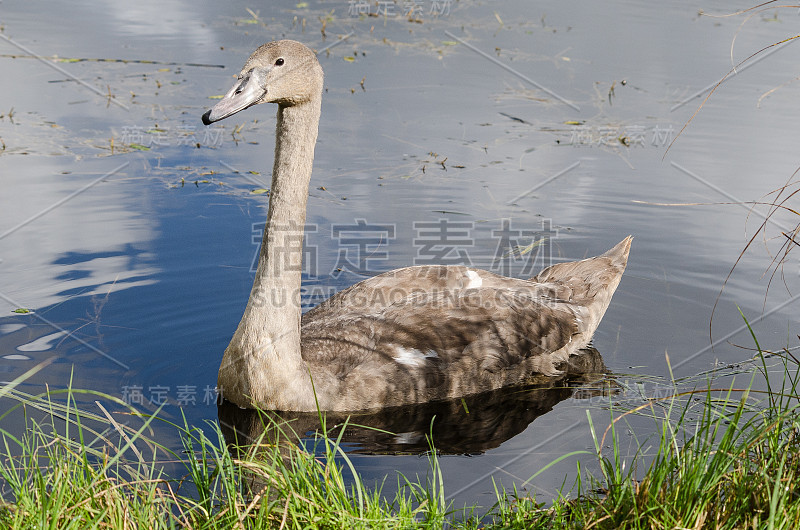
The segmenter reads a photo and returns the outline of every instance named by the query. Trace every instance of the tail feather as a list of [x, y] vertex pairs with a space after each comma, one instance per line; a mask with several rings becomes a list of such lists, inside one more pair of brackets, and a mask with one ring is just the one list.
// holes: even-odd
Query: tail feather
[[572, 296], [568, 302], [573, 306], [583, 306], [582, 317], [578, 327], [587, 342], [596, 329], [606, 310], [626, 268], [633, 236], [629, 236], [603, 254], [595, 257], [575, 262], [557, 264], [545, 269], [531, 280], [538, 282], [560, 284], [569, 288]]
[[530, 280], [538, 282], [562, 282], [575, 279], [582, 279], [587, 283], [606, 283], [606, 278], [621, 277], [626, 267], [633, 237], [628, 236], [615, 246], [599, 256], [578, 261], [558, 264], [547, 267]]

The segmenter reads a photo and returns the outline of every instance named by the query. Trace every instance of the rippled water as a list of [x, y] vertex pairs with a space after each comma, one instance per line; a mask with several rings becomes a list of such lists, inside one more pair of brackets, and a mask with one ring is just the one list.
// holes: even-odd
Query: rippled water
[[[277, 2], [259, 9], [246, 3], [114, 2], [104, 5], [4, 0], [0, 6], [2, 182], [0, 219], [0, 374], [9, 381], [45, 359], [55, 360], [22, 385], [31, 393], [72, 384], [137, 401], [149, 411], [166, 399], [165, 417], [180, 418], [179, 403], [193, 425], [218, 418], [212, 391], [221, 354], [239, 319], [253, 279], [251, 268], [268, 197], [251, 191], [269, 186], [275, 108], [259, 107], [206, 129], [199, 120], [257, 44], [292, 37], [320, 50], [326, 89], [307, 220], [317, 227], [306, 239], [316, 258], [307, 271], [308, 305], [359, 280], [339, 257], [374, 271], [451, 258], [521, 276], [542, 266], [542, 258], [506, 259], [497, 231], [505, 226], [530, 232], [516, 243], [547, 235], [555, 261], [577, 259], [603, 252], [630, 233], [635, 237], [627, 272], [593, 342], [622, 387], [656, 393], [668, 375], [666, 352], [678, 378], [747, 359], [750, 345], [737, 305], [752, 320], [762, 346], [795, 346], [796, 303], [779, 280], [765, 298], [771, 256], [759, 242], [746, 254], [720, 294], [724, 279], [767, 210], [732, 203], [755, 201], [789, 181], [799, 164], [795, 74], [799, 48], [791, 42], [724, 83], [665, 156], [665, 150], [703, 100], [695, 96], [721, 78], [735, 62], [798, 31], [797, 9], [760, 12], [739, 29], [746, 17], [712, 18], [697, 13], [749, 7], [745, 2], [706, 5], [687, 2], [419, 2], [418, 23], [374, 5], [341, 1]], [[492, 501], [491, 478], [520, 484], [560, 454], [592, 447], [585, 409], [603, 425], [608, 398], [586, 390], [561, 396], [509, 440], [486, 445], [479, 456], [445, 456], [442, 463], [449, 492], [459, 501]], [[428, 461], [418, 456], [355, 455], [358, 469], [371, 480], [394, 470], [424, 474]], [[526, 487], [548, 496], [575, 467], [569, 458], [539, 476]], [[432, 254], [422, 232], [442, 221], [463, 233]], [[381, 243], [361, 247], [344, 237], [360, 222], [379, 227]], [[794, 227], [792, 214], [778, 213], [767, 229], [771, 239]], [[785, 282], [796, 290], [799, 270], [794, 263], [784, 269]]]

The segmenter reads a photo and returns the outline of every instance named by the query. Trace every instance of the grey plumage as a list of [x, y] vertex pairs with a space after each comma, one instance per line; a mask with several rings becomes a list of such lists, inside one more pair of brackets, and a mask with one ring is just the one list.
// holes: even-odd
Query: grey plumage
[[[463, 266], [421, 266], [404, 268], [378, 275], [344, 290], [302, 316], [299, 303], [300, 267], [286, 267], [286, 237], [301, 237], [320, 113], [323, 73], [314, 53], [295, 41], [278, 41], [261, 46], [251, 55], [232, 90], [202, 118], [207, 125], [260, 102], [278, 103], [275, 158], [269, 209], [256, 279], [244, 315], [223, 357], [217, 382], [225, 398], [243, 407], [256, 406], [267, 409], [309, 411], [314, 409], [349, 411], [427, 402], [478, 393], [528, 381], [535, 374], [558, 375], [557, 365], [587, 345], [606, 310], [625, 269], [632, 238], [628, 237], [600, 257], [553, 266], [529, 280], [508, 278]], [[296, 245], [288, 260], [299, 264], [301, 250]]]

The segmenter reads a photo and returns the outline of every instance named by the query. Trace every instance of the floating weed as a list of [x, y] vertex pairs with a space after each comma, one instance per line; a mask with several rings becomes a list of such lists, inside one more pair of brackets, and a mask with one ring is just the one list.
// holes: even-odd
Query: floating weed
[[250, 14], [252, 18], [248, 19], [241, 19], [237, 20], [237, 24], [261, 24], [259, 17], [259, 11], [255, 12], [248, 8], [245, 10]]
[[[34, 59], [39, 60], [48, 59], [55, 62], [66, 63], [91, 62], [108, 63], [138, 64], [155, 65], [169, 65], [191, 67], [216, 68], [225, 68], [225, 65], [213, 64], [188, 63], [170, 62], [151, 60], [123, 59], [105, 58], [69, 58], [54, 56], [47, 56], [23, 54], [0, 54], [0, 58], [27, 59]], [[163, 68], [158, 71], [168, 71], [171, 69]]]
[[518, 258], [527, 254], [531, 252], [535, 248], [542, 245], [546, 242], [547, 238], [542, 238], [533, 241], [529, 244], [525, 246], [516, 245], [512, 247], [499, 258], [495, 261], [499, 261], [513, 256]]

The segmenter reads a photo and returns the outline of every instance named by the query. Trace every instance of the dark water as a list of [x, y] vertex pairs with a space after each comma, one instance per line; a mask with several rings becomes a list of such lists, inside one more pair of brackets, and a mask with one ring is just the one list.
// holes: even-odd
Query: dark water
[[[258, 230], [266, 215], [267, 196], [251, 190], [268, 187], [273, 145], [274, 108], [262, 106], [206, 130], [198, 120], [259, 43], [293, 37], [319, 50], [327, 85], [307, 218], [317, 229], [308, 235], [307, 305], [361, 279], [349, 269], [387, 270], [413, 263], [460, 261], [520, 277], [536, 271], [545, 260], [574, 260], [602, 252], [630, 233], [635, 236], [628, 270], [593, 341], [620, 386], [619, 401], [664, 391], [670, 361], [678, 378], [748, 359], [751, 344], [736, 306], [753, 322], [761, 344], [774, 349], [796, 346], [797, 263], [788, 264], [765, 298], [771, 257], [796, 219], [781, 212], [742, 260], [720, 294], [726, 276], [767, 210], [734, 203], [755, 201], [789, 181], [799, 164], [795, 71], [800, 48], [792, 42], [730, 79], [713, 96], [665, 157], [665, 150], [703, 99], [691, 97], [723, 76], [735, 62], [798, 31], [800, 16], [796, 9], [760, 12], [740, 29], [745, 17], [713, 18], [697, 14], [749, 7], [749, 3], [633, 2], [416, 2], [418, 22], [408, 21], [400, 1], [385, 17], [386, 3], [364, 7], [358, 2], [273, 2], [268, 5], [173, 2], [60, 3], [5, 0], [0, 4], [0, 87], [0, 176], [0, 378], [10, 381], [46, 358], [55, 361], [21, 385], [29, 393], [72, 384], [116, 395], [152, 411], [165, 400], [164, 417], [178, 420], [181, 406], [192, 425], [218, 418], [213, 392], [219, 360], [249, 295]], [[466, 456], [448, 455], [441, 460], [448, 491], [460, 502], [492, 502], [492, 476], [505, 485], [520, 484], [561, 454], [593, 447], [585, 411], [604, 429], [607, 422], [608, 395], [585, 390], [561, 395], [508, 439], [472, 452], [476, 437], [463, 433]], [[425, 457], [353, 454], [358, 469], [370, 480], [397, 469], [411, 477], [428, 469]], [[548, 469], [524, 487], [548, 497], [576, 467], [574, 457]], [[546, 236], [551, 244], [520, 259], [505, 258], [498, 230], [520, 231], [518, 245]], [[444, 223], [453, 239], [424, 235]], [[126, 61], [54, 61], [52, 56]], [[623, 433], [623, 444], [635, 451], [635, 439]], [[33, 308], [34, 314], [13, 315], [16, 308]]]

